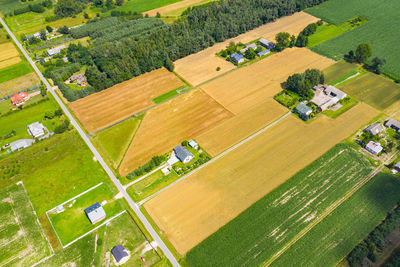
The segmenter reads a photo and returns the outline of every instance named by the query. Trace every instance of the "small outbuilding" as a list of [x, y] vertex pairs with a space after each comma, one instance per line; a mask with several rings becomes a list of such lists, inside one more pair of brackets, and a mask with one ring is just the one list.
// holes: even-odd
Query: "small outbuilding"
[[397, 162], [394, 168], [396, 171], [400, 172], [400, 162]]
[[124, 247], [123, 245], [117, 245], [111, 249], [111, 252], [118, 266], [128, 261], [129, 257], [129, 253], [127, 251]]
[[383, 127], [378, 123], [374, 123], [370, 125], [364, 130], [364, 131], [373, 135], [375, 135], [383, 131]]
[[365, 147], [366, 150], [375, 155], [377, 155], [382, 152], [383, 148], [380, 143], [372, 141], [369, 141]]
[[244, 62], [244, 56], [237, 53], [233, 53], [230, 57], [233, 62], [239, 64], [243, 62]]
[[188, 141], [189, 146], [197, 150], [199, 149], [199, 146], [197, 142], [191, 139], [191, 140]]
[[296, 107], [296, 111], [303, 120], [307, 121], [313, 110], [310, 107], [303, 103], [299, 103]]
[[270, 50], [274, 48], [275, 47], [274, 43], [264, 38], [260, 38], [259, 43], [262, 46]]
[[253, 48], [251, 49], [255, 50], [257, 49], [257, 45], [254, 43], [250, 43], [252, 44], [246, 45], [242, 50], [241, 48], [240, 53], [244, 54], [249, 48]]
[[96, 203], [92, 205], [84, 210], [88, 218], [92, 224], [94, 224], [102, 220], [106, 217], [106, 214], [103, 208], [100, 204], [101, 203], [96, 202]]
[[35, 140], [29, 139], [21, 139], [14, 142], [10, 143], [10, 148], [12, 152], [18, 151], [28, 147], [32, 145], [34, 141]]
[[389, 120], [384, 123], [384, 124], [387, 128], [391, 128], [397, 131], [400, 131], [400, 122], [396, 120], [392, 119], [389, 119]]
[[46, 129], [44, 125], [39, 122], [36, 122], [29, 125], [28, 126], [28, 131], [30, 135], [34, 138], [37, 138], [42, 136], [45, 135], [45, 129]]
[[53, 56], [60, 53], [63, 49], [66, 49], [66, 46], [65, 45], [62, 45], [55, 47], [51, 49], [48, 49], [47, 52], [49, 56]]
[[263, 57], [261, 56], [268, 55], [270, 52], [270, 50], [266, 49], [258, 53], [257, 54], [258, 57]]
[[179, 146], [178, 146], [174, 148], [174, 152], [176, 157], [183, 163], [187, 163], [191, 161], [194, 157], [194, 155], [188, 151], [185, 147]]

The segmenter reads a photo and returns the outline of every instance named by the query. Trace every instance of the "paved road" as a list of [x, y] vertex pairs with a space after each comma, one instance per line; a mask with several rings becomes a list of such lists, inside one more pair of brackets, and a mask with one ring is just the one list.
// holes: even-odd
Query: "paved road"
[[44, 77], [40, 71], [22, 46], [1, 17], [0, 16], [0, 21], [8, 33], [22, 52], [40, 78], [46, 86], [66, 115], [69, 119], [71, 123], [76, 129], [82, 138], [88, 146], [101, 165], [115, 185], [122, 194], [130, 206], [142, 222], [145, 227], [152, 237], [157, 243], [168, 259], [169, 259], [173, 266], [180, 266], [179, 264], [171, 252], [164, 243], [139, 208], [133, 201], [127, 193], [120, 182], [115, 176], [91, 142], [72, 115], [48, 82]]

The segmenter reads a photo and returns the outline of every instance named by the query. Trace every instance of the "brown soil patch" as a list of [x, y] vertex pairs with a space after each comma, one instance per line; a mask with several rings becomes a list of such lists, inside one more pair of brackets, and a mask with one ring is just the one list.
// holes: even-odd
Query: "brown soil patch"
[[163, 68], [161, 68], [116, 85], [108, 89], [70, 103], [69, 106], [87, 130], [89, 132], [94, 132], [119, 121], [127, 117], [153, 105], [152, 99], [184, 85], [182, 81], [172, 73]]
[[[320, 19], [303, 12], [299, 12], [289, 16], [287, 16], [279, 19], [274, 22], [266, 24], [236, 37], [217, 44], [211, 47], [197, 53], [175, 61], [175, 71], [187, 81], [193, 85], [198, 85], [219, 75], [235, 68], [233, 64], [228, 62], [223, 59], [216, 56], [216, 53], [225, 48], [231, 41], [247, 43], [258, 38], [263, 37], [273, 41], [275, 40], [275, 35], [280, 32], [288, 32], [297, 35], [306, 26], [311, 23], [318, 21]], [[216, 71], [216, 67], [220, 67], [221, 71]]]
[[6, 96], [24, 89], [30, 88], [40, 83], [40, 80], [36, 74], [36, 73], [33, 72], [14, 79], [1, 83], [0, 84], [0, 97]]
[[194, 90], [175, 99], [167, 102], [151, 110], [146, 114], [138, 131], [120, 167], [120, 174], [124, 176], [139, 166], [147, 162], [155, 155], [160, 155], [169, 151], [186, 139], [194, 138], [233, 115], [201, 90]]
[[303, 122], [294, 116], [290, 116], [260, 135], [219, 159], [213, 162], [148, 202], [144, 206], [156, 223], [181, 255], [185, 253], [269, 192], [284, 182], [297, 172], [312, 162], [336, 144], [351, 134], [378, 114], [376, 110], [365, 104], [361, 103], [334, 120], [324, 116], [309, 124]]

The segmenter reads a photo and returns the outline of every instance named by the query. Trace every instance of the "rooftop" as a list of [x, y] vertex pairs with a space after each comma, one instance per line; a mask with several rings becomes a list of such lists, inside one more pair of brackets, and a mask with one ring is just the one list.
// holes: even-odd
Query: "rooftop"
[[176, 156], [179, 160], [183, 162], [188, 157], [194, 157], [192, 153], [189, 152], [186, 148], [181, 146], [178, 146], [174, 148], [174, 151]]
[[308, 114], [312, 112], [312, 108], [311, 108], [305, 104], [304, 103], [300, 103], [296, 106], [296, 110], [301, 114], [310, 115]]
[[97, 202], [96, 203], [90, 206], [84, 210], [86, 214], [91, 222], [93, 224], [103, 219], [106, 215], [104, 210], [102, 206]]
[[118, 263], [125, 257], [129, 256], [125, 248], [121, 245], [117, 245], [111, 249], [111, 253], [112, 253], [115, 259]]
[[29, 132], [34, 138], [39, 137], [45, 134], [44, 129], [45, 129], [44, 125], [39, 122], [35, 122], [29, 125], [28, 126], [28, 130]]

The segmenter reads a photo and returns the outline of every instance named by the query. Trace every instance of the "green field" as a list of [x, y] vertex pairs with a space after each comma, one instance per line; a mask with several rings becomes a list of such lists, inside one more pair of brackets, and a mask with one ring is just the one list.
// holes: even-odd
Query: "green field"
[[23, 60], [23, 61], [14, 65], [4, 68], [0, 69], [0, 83], [2, 83], [19, 77], [29, 73], [33, 71], [32, 70], [31, 67], [27, 61]]
[[50, 248], [40, 224], [38, 222], [30, 201], [25, 191], [24, 187], [20, 184], [15, 184], [0, 190], [0, 242], [1, 246], [0, 261], [0, 266], [29, 266], [49, 255], [50, 255]]
[[153, 102], [156, 104], [162, 103], [163, 102], [174, 97], [179, 95], [178, 89], [174, 90], [173, 90], [164, 94], [153, 99]]
[[26, 6], [30, 4], [41, 2], [40, 0], [27, 1], [23, 2], [18, 0], [19, 1], [13, 0], [0, 0], [0, 11], [3, 15], [12, 11], [17, 8], [22, 8], [20, 7]]
[[289, 180], [268, 194], [234, 219], [187, 253], [186, 259], [191, 266], [259, 266], [266, 262], [286, 244], [292, 240], [297, 234], [317, 219], [327, 208], [344, 195], [359, 182], [366, 178], [372, 170], [371, 164], [366, 157], [360, 154], [345, 144], [338, 144], [318, 159], [295, 175]]
[[115, 169], [117, 169], [130, 143], [139, 127], [141, 120], [137, 118], [129, 118], [129, 119], [112, 127], [100, 132], [91, 138], [99, 150], [110, 162]]
[[341, 205], [330, 215], [317, 225], [274, 262], [271, 266], [334, 266], [339, 262], [386, 217], [387, 213], [392, 210], [399, 200], [400, 180], [393, 176], [386, 174], [378, 174], [367, 184], [358, 191], [348, 200]]
[[349, 63], [343, 60], [341, 60], [333, 65], [323, 70], [323, 71], [325, 78], [325, 82], [329, 84], [335, 84], [341, 80], [350, 73], [353, 73], [357, 71], [359, 65], [355, 64]]
[[400, 22], [398, 19], [398, 11], [400, 8], [400, 1], [394, 0], [381, 1], [378, 5], [376, 0], [331, 0], [312, 8], [306, 10], [309, 14], [319, 17], [325, 21], [337, 25], [357, 16], [361, 16], [366, 18], [368, 22], [361, 26], [351, 31], [346, 32], [321, 44], [314, 46], [312, 50], [323, 55], [327, 56], [336, 60], [341, 59], [350, 50], [355, 50], [358, 44], [365, 42], [371, 44], [373, 52], [373, 57], [378, 56], [387, 60], [387, 64], [384, 66], [384, 70], [400, 78], [400, 47], [398, 44], [398, 30], [400, 26]]
[[114, 194], [107, 185], [103, 184], [88, 192], [72, 201], [64, 204], [65, 211], [58, 213], [55, 210], [49, 213], [49, 217], [63, 245], [65, 245], [82, 235], [105, 221], [103, 220], [93, 225], [87, 217], [83, 210], [97, 202], [101, 203], [107, 200], [107, 204], [103, 205], [106, 215], [106, 220], [114, 216], [123, 210], [123, 204], [118, 200], [113, 200]]
[[45, 17], [48, 16], [54, 15], [53, 10], [46, 9], [45, 13], [41, 13], [29, 12], [14, 16], [5, 18], [8, 25], [13, 32], [16, 32], [29, 29], [33, 27], [41, 26], [45, 23]]
[[[147, 11], [160, 7], [172, 4], [176, 2], [183, 1], [181, 0], [150, 0], [152, 1], [146, 0], [131, 0], [126, 2], [123, 6], [114, 9], [112, 10], [123, 11], [129, 11], [141, 13]], [[102, 11], [98, 8], [96, 9], [92, 9], [99, 12]], [[104, 14], [108, 14], [112, 11], [108, 11], [108, 12]]]
[[340, 86], [339, 87], [351, 96], [356, 98], [367, 103], [376, 108], [382, 110], [389, 107], [394, 103], [400, 100], [400, 86], [392, 81], [381, 76], [371, 73], [367, 73], [363, 75]]

